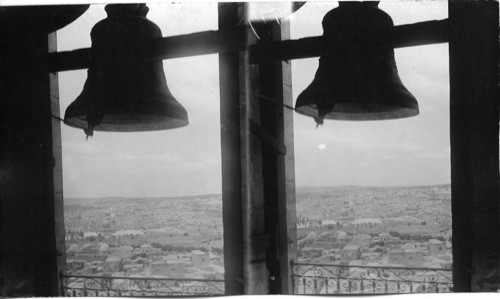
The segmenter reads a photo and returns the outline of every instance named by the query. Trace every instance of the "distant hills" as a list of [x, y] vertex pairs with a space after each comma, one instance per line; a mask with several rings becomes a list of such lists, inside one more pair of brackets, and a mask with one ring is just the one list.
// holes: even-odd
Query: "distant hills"
[[367, 191], [372, 190], [381, 191], [385, 189], [388, 190], [418, 189], [435, 188], [450, 188], [451, 184], [439, 184], [435, 185], [426, 185], [404, 186], [367, 186], [357, 185], [335, 186], [302, 186], [296, 187], [296, 193], [327, 193], [337, 191]]
[[[439, 184], [435, 185], [427, 185], [405, 186], [364, 186], [358, 185], [336, 186], [300, 186], [295, 189], [298, 194], [305, 193], [328, 193], [338, 191], [367, 191], [372, 190], [376, 191], [389, 190], [417, 189], [438, 188], [450, 188], [450, 184]], [[183, 199], [187, 200], [204, 199], [208, 198], [221, 197], [221, 194], [205, 194], [203, 195], [177, 196], [161, 197], [124, 197], [114, 196], [91, 198], [72, 197], [64, 198], [65, 204], [87, 204], [99, 202], [107, 202], [121, 200], [130, 201], [153, 200]]]
[[135, 202], [145, 200], [153, 201], [158, 200], [173, 200], [180, 199], [187, 200], [204, 199], [208, 198], [221, 197], [221, 194], [205, 194], [203, 195], [180, 196], [160, 197], [137, 197], [139, 196], [129, 197], [112, 196], [102, 197], [87, 197], [89, 198], [81, 197], [68, 197], [64, 198], [65, 204], [88, 204], [100, 202], [125, 201], [133, 201]]

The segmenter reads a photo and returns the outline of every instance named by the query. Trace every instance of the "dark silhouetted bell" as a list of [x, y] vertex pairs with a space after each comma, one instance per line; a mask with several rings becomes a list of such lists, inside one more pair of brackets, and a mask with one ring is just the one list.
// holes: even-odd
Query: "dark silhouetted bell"
[[401, 118], [413, 116], [419, 113], [418, 103], [411, 93], [404, 87], [399, 77], [394, 56], [394, 51], [387, 41], [387, 37], [394, 25], [390, 16], [377, 7], [378, 2], [339, 2], [339, 7], [334, 9], [327, 13], [323, 20], [323, 38], [327, 51], [320, 57], [318, 70], [312, 83], [298, 97], [295, 108], [297, 112], [314, 118], [317, 124], [323, 124], [323, 119], [350, 120], [376, 120]]
[[131, 58], [146, 53], [152, 39], [162, 37], [161, 31], [157, 25], [145, 18], [149, 9], [143, 4], [122, 4], [120, 5], [106, 5], [106, 10], [108, 17], [95, 25], [91, 32], [92, 48], [92, 61], [84, 88], [81, 94], [66, 110], [64, 121], [67, 125], [79, 128], [83, 128], [87, 136], [92, 136], [94, 130], [128, 132], [171, 129], [185, 126], [189, 123], [187, 113], [183, 106], [173, 97], [168, 88], [161, 60], [143, 60]]

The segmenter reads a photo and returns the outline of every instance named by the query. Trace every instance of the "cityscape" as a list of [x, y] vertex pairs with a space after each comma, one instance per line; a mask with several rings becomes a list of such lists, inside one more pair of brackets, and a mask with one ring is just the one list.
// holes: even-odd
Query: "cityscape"
[[297, 197], [299, 262], [330, 263], [354, 265], [391, 266], [406, 266], [451, 269], [451, 190], [449, 185], [432, 186], [389, 188], [367, 187], [311, 188], [298, 189]]
[[[210, 286], [204, 286], [205, 291], [216, 289], [223, 293], [224, 285], [222, 199], [220, 194], [170, 198], [129, 198], [115, 197], [83, 199], [71, 198], [65, 199], [66, 261], [67, 275], [87, 277], [104, 277], [120, 279], [158, 278], [178, 280], [173, 287], [184, 287], [188, 284], [196, 284], [195, 280], [210, 281]], [[451, 245], [451, 194], [450, 185], [399, 187], [369, 187], [355, 186], [333, 187], [298, 187], [296, 196], [298, 265], [293, 273], [302, 279], [295, 281], [299, 284], [319, 266], [364, 267], [371, 269], [378, 267], [424, 268], [450, 270], [452, 266]], [[67, 282], [72, 289], [82, 288], [85, 281], [73, 278]], [[123, 290], [134, 289], [133, 285], [121, 282], [119, 287]], [[314, 289], [312, 293], [321, 293], [321, 289]], [[302, 293], [312, 292], [303, 288]]]

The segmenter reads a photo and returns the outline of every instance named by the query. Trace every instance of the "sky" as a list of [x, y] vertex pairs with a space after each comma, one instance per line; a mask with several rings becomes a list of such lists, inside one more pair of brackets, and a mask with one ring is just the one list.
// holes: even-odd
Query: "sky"
[[[400, 77], [403, 83], [419, 102], [420, 114], [414, 117], [394, 120], [357, 122], [343, 121], [325, 121], [325, 124], [317, 129], [313, 120], [296, 113], [294, 118], [296, 182], [297, 186], [363, 185], [374, 186], [401, 186], [443, 184], [450, 183], [449, 105], [448, 44], [439, 44], [399, 49], [395, 49], [395, 57]], [[447, 1], [382, 1], [378, 6], [392, 17], [395, 25], [399, 25], [447, 18]], [[291, 24], [292, 39], [322, 34], [321, 23], [307, 16], [316, 14], [323, 15], [337, 3], [325, 3], [313, 5], [308, 4], [296, 12]], [[295, 60], [292, 63], [293, 93], [294, 99], [311, 83], [318, 65], [318, 58]]]
[[[173, 95], [187, 110], [190, 122], [187, 127], [172, 130], [136, 133], [115, 133], [95, 131], [93, 137], [86, 141], [84, 131], [62, 125], [63, 177], [65, 197], [98, 197], [105, 196], [158, 197], [221, 193], [221, 170], [218, 55], [205, 55], [163, 61], [168, 86]], [[296, 186], [336, 186], [347, 185], [400, 186], [442, 184], [450, 182], [448, 46], [447, 43], [394, 50], [401, 80], [419, 102], [420, 115], [408, 119], [362, 122], [328, 121], [317, 130], [313, 119], [294, 113], [295, 163]], [[147, 3], [150, 9], [147, 17], [162, 28], [163, 36], [172, 36], [207, 30], [217, 30], [217, 3]], [[382, 1], [379, 7], [390, 15], [396, 25], [447, 18], [447, 1]], [[90, 29], [100, 20], [106, 17], [103, 5], [92, 5], [87, 12], [74, 22], [58, 32], [58, 52], [91, 46]], [[322, 35], [321, 21], [326, 12], [338, 6], [336, 1], [324, 2], [309, 2], [290, 17], [292, 39]], [[60, 105], [62, 117], [67, 107], [81, 92], [86, 79], [86, 70], [59, 72]], [[318, 65], [318, 58], [292, 60], [293, 100], [311, 83]]]

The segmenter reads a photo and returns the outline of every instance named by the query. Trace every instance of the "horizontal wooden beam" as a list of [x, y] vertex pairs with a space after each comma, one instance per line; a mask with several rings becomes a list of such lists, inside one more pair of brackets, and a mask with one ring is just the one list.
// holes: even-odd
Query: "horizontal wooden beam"
[[447, 19], [441, 20], [429, 21], [412, 24], [395, 26], [391, 33], [392, 46], [395, 48], [399, 48], [417, 46], [441, 43], [447, 43], [449, 40], [449, 20]]
[[[128, 54], [126, 57], [121, 57], [125, 60], [138, 60], [143, 59], [148, 60], [169, 59], [201, 55], [236, 52], [243, 50], [248, 47], [245, 33], [247, 29], [244, 25], [229, 29], [223, 29], [216, 31], [207, 31], [184, 35], [153, 39], [151, 44], [140, 48], [137, 52]], [[84, 48], [71, 51], [58, 52], [49, 54], [49, 71], [54, 72], [67, 71], [88, 68], [92, 62], [92, 52], [91, 48]]]
[[[260, 43], [251, 47], [252, 53], [251, 62], [255, 63], [261, 61], [289, 60], [294, 59], [308, 58], [322, 56], [325, 50], [323, 43], [323, 38], [320, 36], [278, 42]], [[416, 46], [448, 42], [448, 19], [436, 21], [429, 21], [418, 23], [405, 25], [395, 26], [387, 39], [394, 48], [398, 48]]]
[[[153, 40], [149, 46], [145, 47], [143, 53], [131, 53], [128, 60], [149, 59], [168, 59], [219, 53], [228, 53], [250, 49], [252, 64], [261, 61], [286, 60], [315, 57], [321, 56], [323, 49], [321, 36], [292, 40], [254, 44], [249, 44], [244, 33], [249, 29], [246, 25], [233, 28], [201, 32], [185, 35], [161, 38]], [[405, 25], [395, 26], [388, 39], [395, 48], [406, 47], [448, 42], [448, 20], [438, 20]], [[56, 72], [88, 68], [91, 64], [92, 52], [90, 48], [68, 51], [49, 54], [50, 72]]]

